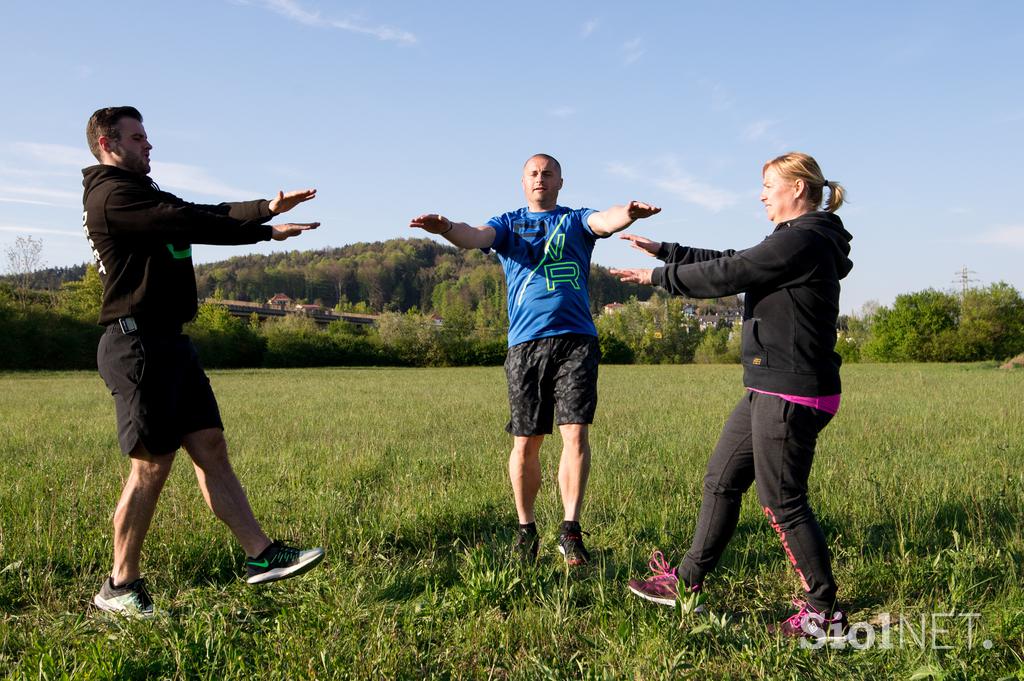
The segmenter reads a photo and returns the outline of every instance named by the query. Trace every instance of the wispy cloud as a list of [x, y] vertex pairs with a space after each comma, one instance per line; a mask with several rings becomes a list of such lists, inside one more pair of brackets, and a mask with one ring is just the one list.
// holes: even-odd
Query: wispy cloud
[[264, 195], [259, 192], [238, 188], [227, 184], [213, 177], [203, 168], [188, 164], [161, 162], [153, 162], [151, 176], [160, 186], [208, 196], [215, 196], [225, 200], [255, 198]]
[[19, 203], [37, 205], [62, 206], [73, 206], [81, 202], [81, 193], [54, 189], [47, 187], [0, 185], [0, 202]]
[[777, 133], [776, 127], [780, 121], [768, 119], [763, 119], [752, 122], [741, 131], [741, 138], [746, 141], [766, 144], [772, 148], [780, 151], [787, 146], [781, 136]]
[[7, 158], [0, 156], [0, 177], [8, 179], [16, 178], [21, 181], [30, 179], [33, 181], [44, 179], [48, 181], [55, 177], [64, 178], [80, 178], [79, 168], [73, 168], [69, 167], [63, 168], [37, 169], [31, 169], [20, 167], [10, 167], [11, 163]]
[[[234, 186], [215, 178], [204, 168], [190, 164], [153, 161], [151, 177], [163, 187], [208, 196], [217, 196], [222, 200], [254, 198], [263, 194]], [[81, 168], [97, 163], [90, 153], [79, 148], [65, 145], [19, 142], [11, 145], [15, 152], [45, 168], [61, 169], [66, 168]], [[7, 185], [0, 185], [0, 201], [46, 205], [75, 205], [81, 202], [81, 194], [76, 191], [65, 191], [43, 187]]]
[[742, 138], [748, 141], [756, 141], [762, 139], [777, 123], [777, 121], [766, 119], [762, 119], [749, 124], [743, 131]]
[[671, 194], [685, 202], [703, 207], [713, 212], [718, 212], [736, 203], [739, 197], [737, 193], [722, 189], [697, 179], [682, 170], [674, 158], [668, 157], [658, 162], [653, 170], [641, 170], [636, 167], [618, 162], [606, 163], [606, 172], [631, 180], [650, 184]]
[[53, 144], [22, 142], [18, 142], [11, 145], [15, 151], [33, 160], [41, 162], [51, 166], [58, 166], [80, 168], [95, 164], [96, 160], [87, 150], [81, 147]]
[[635, 167], [618, 162], [606, 162], [606, 171], [610, 174], [618, 176], [626, 179], [635, 180], [640, 179], [640, 174]]
[[584, 23], [581, 29], [581, 37], [585, 39], [589, 37], [596, 29], [600, 23], [598, 19], [590, 19]]
[[643, 45], [643, 40], [639, 37], [638, 37], [626, 42], [622, 46], [622, 51], [624, 55], [624, 63], [627, 65], [634, 63], [642, 57], [645, 52]]
[[571, 107], [563, 105], [549, 110], [548, 115], [558, 118], [567, 118], [575, 114], [576, 110]]
[[0, 225], [0, 232], [16, 233], [21, 234], [43, 234], [68, 237], [74, 237], [84, 239], [84, 234], [82, 230], [72, 230], [30, 226], [10, 225]]
[[0, 196], [0, 203], [12, 203], [32, 205], [51, 206], [59, 205], [51, 202], [27, 199]]
[[250, 4], [262, 7], [295, 22], [312, 27], [334, 29], [371, 36], [379, 40], [409, 45], [417, 43], [417, 36], [408, 30], [382, 25], [372, 25], [355, 18], [341, 19], [324, 17], [318, 9], [307, 9], [294, 0], [252, 0], [248, 2], [243, 1], [236, 4]]
[[1024, 249], [1024, 225], [1012, 225], [993, 228], [979, 235], [974, 241], [977, 243], [1004, 247]]
[[736, 203], [737, 197], [735, 193], [720, 189], [685, 175], [677, 175], [662, 178], [655, 181], [656, 186], [668, 191], [683, 200], [706, 208], [713, 212], [718, 212]]

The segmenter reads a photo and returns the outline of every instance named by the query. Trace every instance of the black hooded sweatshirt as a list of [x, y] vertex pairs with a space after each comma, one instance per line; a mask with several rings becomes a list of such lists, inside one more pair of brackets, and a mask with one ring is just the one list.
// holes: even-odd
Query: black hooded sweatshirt
[[104, 288], [99, 324], [106, 325], [126, 316], [134, 316], [143, 330], [175, 331], [196, 315], [198, 298], [191, 252], [192, 243], [227, 245], [249, 244], [271, 239], [272, 227], [263, 223], [273, 217], [267, 200], [211, 205], [192, 204], [159, 189], [148, 176], [107, 165], [96, 165], [84, 169], [83, 224]]
[[656, 256], [667, 264], [653, 271], [652, 283], [663, 287], [671, 293], [710, 299], [745, 292], [742, 335], [742, 360], [745, 386], [765, 391], [814, 397], [841, 393], [839, 371], [842, 358], [834, 351], [839, 310], [840, 281], [851, 271], [853, 263], [848, 257], [852, 235], [846, 231], [839, 217], [828, 212], [811, 212], [782, 223], [758, 245], [742, 251], [698, 249], [663, 243]]

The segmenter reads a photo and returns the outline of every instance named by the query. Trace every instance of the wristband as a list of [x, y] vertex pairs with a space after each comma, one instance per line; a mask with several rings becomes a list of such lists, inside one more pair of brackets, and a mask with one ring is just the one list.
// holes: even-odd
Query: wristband
[[448, 229], [443, 232], [437, 234], [443, 236], [450, 232], [454, 228], [454, 224], [450, 219], [446, 218], [445, 219], [449, 226]]

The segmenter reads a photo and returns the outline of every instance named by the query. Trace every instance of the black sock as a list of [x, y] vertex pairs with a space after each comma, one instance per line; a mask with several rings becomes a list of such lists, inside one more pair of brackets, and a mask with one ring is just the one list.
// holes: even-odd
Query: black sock
[[535, 535], [537, 534], [536, 522], [534, 521], [527, 524], [520, 523], [519, 526], [520, 531], [530, 534]]
[[562, 521], [561, 526], [562, 532], [566, 533], [570, 533], [581, 534], [581, 527], [579, 521]]

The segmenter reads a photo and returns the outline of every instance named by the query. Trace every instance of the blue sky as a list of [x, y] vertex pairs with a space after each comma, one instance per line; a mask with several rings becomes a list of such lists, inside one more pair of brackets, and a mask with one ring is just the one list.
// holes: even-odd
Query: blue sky
[[[758, 202], [761, 163], [791, 148], [815, 155], [828, 178], [846, 185], [851, 203], [839, 212], [853, 235], [854, 270], [844, 284], [842, 310], [855, 312], [869, 299], [889, 305], [897, 294], [927, 288], [953, 288], [954, 273], [965, 265], [982, 286], [1002, 279], [1024, 291], [1024, 209], [1014, 196], [1022, 184], [1024, 155], [1024, 3], [641, 2], [633, 3], [340, 2], [325, 0], [230, 0], [86, 3], [81, 2], [5, 2], [0, 23], [3, 140], [0, 144], [0, 248], [24, 234], [43, 240], [46, 266], [73, 265], [89, 259], [81, 224], [81, 167], [93, 163], [83, 138], [86, 119], [98, 107], [131, 103], [142, 111], [154, 149], [152, 177], [169, 191], [199, 203], [267, 197], [277, 190], [317, 186], [319, 198], [289, 214], [296, 221], [321, 220], [321, 230], [287, 243], [235, 248], [196, 246], [200, 263], [247, 252], [315, 248], [409, 236], [409, 218], [436, 211], [475, 224], [524, 204], [518, 177], [526, 157], [543, 151], [561, 159], [566, 180], [559, 203], [600, 209], [635, 198], [663, 206], [663, 214], [632, 227], [639, 235], [711, 248], [742, 248], [756, 243], [772, 229]], [[599, 242], [593, 259], [607, 266], [645, 266], [654, 262], [617, 241]]]

